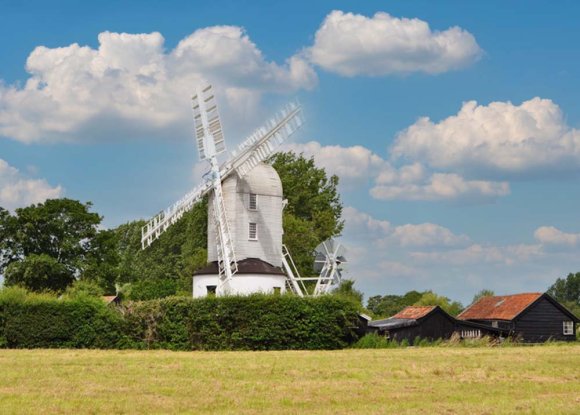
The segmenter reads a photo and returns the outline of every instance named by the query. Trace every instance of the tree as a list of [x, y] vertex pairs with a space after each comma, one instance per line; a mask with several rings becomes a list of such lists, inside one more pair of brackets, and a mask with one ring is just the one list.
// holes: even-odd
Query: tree
[[[69, 199], [51, 199], [41, 203], [17, 209], [13, 216], [4, 209], [0, 209], [0, 273], [6, 273], [6, 284], [21, 284], [33, 290], [62, 290], [81, 274], [88, 258], [91, 254], [93, 240], [99, 233], [98, 229], [101, 219], [99, 215], [90, 211], [91, 202], [85, 204]], [[40, 274], [33, 277], [33, 271]]]
[[463, 308], [462, 304], [456, 301], [452, 302], [448, 297], [438, 295], [431, 291], [426, 291], [420, 299], [413, 305], [420, 306], [438, 306], [451, 315], [455, 316], [459, 314]]
[[560, 302], [577, 316], [580, 316], [580, 272], [576, 273], [571, 273], [565, 278], [558, 278], [554, 284], [547, 289], [547, 293]]
[[293, 152], [276, 153], [269, 161], [279, 174], [282, 183], [284, 197], [288, 202], [284, 212], [283, 221], [284, 231], [283, 242], [288, 248], [302, 276], [312, 276], [314, 272], [313, 268], [314, 250], [318, 244], [332, 237], [338, 236], [344, 227], [344, 222], [341, 218], [342, 206], [337, 188], [339, 180], [336, 174], [328, 177], [324, 169], [316, 167], [313, 158], [307, 159], [302, 154], [298, 155]]
[[206, 265], [207, 261], [207, 199], [204, 199], [161, 235], [157, 241], [145, 250], [141, 249], [141, 228], [146, 224], [145, 220], [126, 223], [112, 230], [116, 236], [116, 247], [119, 260], [116, 282], [124, 285], [127, 297], [135, 300], [165, 297], [171, 295], [180, 294], [191, 295], [192, 289], [192, 275], [195, 270]]
[[547, 289], [547, 293], [557, 300], [561, 302], [574, 302], [580, 306], [580, 272], [574, 274], [570, 272], [566, 278], [558, 278], [554, 284]]
[[12, 263], [6, 267], [5, 276], [5, 284], [8, 286], [18, 285], [32, 291], [40, 291], [49, 290], [57, 292], [62, 292], [74, 281], [74, 277], [64, 264], [60, 263], [54, 258], [45, 254], [30, 254], [20, 261]]
[[362, 307], [363, 295], [361, 291], [355, 289], [354, 286], [355, 281], [348, 279], [343, 279], [337, 288], [334, 289], [332, 293], [335, 295], [339, 295], [353, 300]]
[[478, 292], [478, 293], [474, 295], [472, 302], [472, 304], [484, 297], [493, 296], [495, 295], [494, 291], [486, 289], [483, 289]]
[[408, 292], [402, 296], [396, 295], [387, 295], [381, 296], [379, 295], [370, 297], [367, 304], [367, 308], [377, 317], [390, 317], [396, 314], [406, 307], [414, 304], [421, 299], [424, 293], [413, 290]]

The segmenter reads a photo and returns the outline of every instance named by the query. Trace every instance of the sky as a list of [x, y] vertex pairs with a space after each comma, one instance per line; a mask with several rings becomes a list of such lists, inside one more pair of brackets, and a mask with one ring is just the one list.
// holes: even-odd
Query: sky
[[558, 278], [580, 270], [580, 181], [580, 24], [580, 4], [572, 1], [488, 1], [482, 2], [380, 1], [209, 1], [28, 1], [0, 0], [0, 205], [9, 210], [61, 196], [93, 203], [106, 228], [155, 215], [199, 183], [202, 167], [194, 145], [190, 99], [196, 85], [212, 82], [217, 93], [227, 144], [232, 149], [287, 101], [300, 100], [307, 123], [283, 148], [302, 152], [330, 173], [339, 175], [345, 228], [340, 240], [348, 248], [346, 274], [367, 297], [429, 289], [467, 304], [480, 289], [490, 289], [499, 294], [544, 291]]

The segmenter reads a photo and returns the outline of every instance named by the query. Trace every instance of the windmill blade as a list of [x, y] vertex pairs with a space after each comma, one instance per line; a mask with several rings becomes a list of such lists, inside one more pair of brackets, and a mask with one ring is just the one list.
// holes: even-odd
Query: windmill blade
[[150, 220], [142, 229], [142, 249], [146, 248], [162, 234], [170, 226], [176, 222], [202, 198], [212, 189], [211, 184], [207, 181], [187, 194], [181, 199], [168, 208], [161, 212]]
[[229, 174], [230, 171], [235, 170], [241, 178], [244, 176], [258, 164], [271, 156], [279, 145], [302, 126], [304, 122], [301, 107], [296, 103], [291, 103], [263, 126], [258, 129], [243, 142], [233, 153], [233, 158], [224, 165], [224, 174]]
[[196, 143], [200, 160], [206, 160], [226, 150], [225, 141], [220, 118], [215, 97], [212, 86], [208, 85], [199, 92], [193, 96], [192, 101], [194, 117]]

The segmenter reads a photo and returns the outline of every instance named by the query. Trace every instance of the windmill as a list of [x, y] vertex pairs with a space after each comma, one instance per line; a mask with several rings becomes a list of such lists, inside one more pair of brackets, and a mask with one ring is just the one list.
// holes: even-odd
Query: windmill
[[[220, 165], [217, 156], [227, 150], [214, 92], [210, 84], [192, 97], [196, 142], [200, 160], [209, 162], [209, 171], [205, 181], [171, 206], [154, 217], [142, 228], [142, 249], [146, 248], [205, 196], [209, 195], [208, 214], [208, 258], [211, 262], [206, 269], [194, 274], [194, 296], [203, 296], [214, 292], [218, 295], [264, 291], [285, 291], [286, 279], [298, 295], [304, 294], [293, 272], [282, 272], [282, 268], [289, 270], [288, 262], [282, 251], [282, 210], [283, 206], [281, 182], [275, 170], [262, 162], [274, 153], [275, 148], [304, 124], [301, 107], [295, 103], [288, 104], [283, 110], [252, 134], [233, 152], [228, 160]], [[243, 281], [235, 278], [238, 273], [246, 275]], [[259, 197], [263, 210], [257, 210]], [[249, 225], [247, 235], [244, 230], [244, 225]], [[241, 257], [236, 256], [237, 250], [242, 252]]]
[[329, 293], [331, 289], [336, 287], [340, 284], [342, 277], [342, 265], [347, 262], [345, 255], [345, 248], [333, 239], [330, 239], [318, 245], [315, 249], [315, 255], [314, 268], [319, 274], [316, 280], [316, 285], [314, 289], [313, 295], [316, 296]]

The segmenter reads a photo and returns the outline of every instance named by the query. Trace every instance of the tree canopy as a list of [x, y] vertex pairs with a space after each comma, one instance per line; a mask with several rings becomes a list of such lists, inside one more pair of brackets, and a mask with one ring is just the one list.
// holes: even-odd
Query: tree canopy
[[283, 215], [284, 236], [283, 241], [288, 248], [302, 276], [308, 276], [314, 274], [312, 266], [314, 257], [313, 252], [317, 245], [329, 238], [340, 235], [345, 223], [342, 219], [342, 206], [338, 189], [339, 178], [335, 175], [329, 177], [324, 169], [316, 166], [313, 158], [305, 158], [303, 154], [297, 154], [293, 152], [275, 153], [269, 161], [277, 171], [281, 179], [284, 197], [288, 202]]
[[580, 272], [574, 273], [569, 273], [566, 278], [558, 278], [553, 285], [548, 288], [547, 293], [560, 302], [578, 316], [580, 316]]
[[90, 202], [84, 204], [78, 201], [65, 199], [53, 199], [26, 207], [17, 209], [13, 215], [0, 207], [0, 273], [5, 273], [7, 285], [22, 285], [33, 290], [49, 290], [62, 291], [77, 277], [82, 274], [88, 263], [94, 255], [102, 255], [95, 246], [99, 234], [98, 227], [102, 219], [98, 214], [90, 211], [92, 206]]

